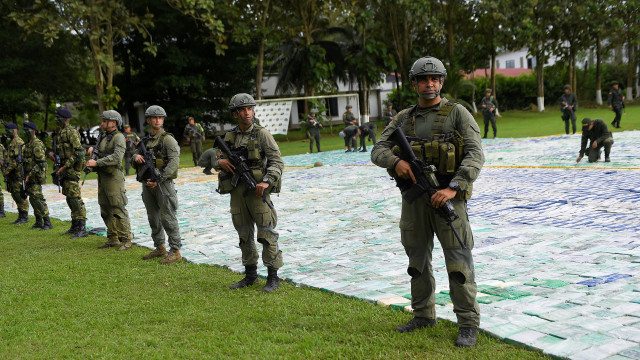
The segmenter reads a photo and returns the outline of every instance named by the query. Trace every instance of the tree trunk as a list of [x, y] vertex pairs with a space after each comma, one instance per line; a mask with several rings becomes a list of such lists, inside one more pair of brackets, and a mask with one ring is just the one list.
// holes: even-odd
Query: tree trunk
[[491, 59], [491, 88], [493, 96], [497, 98], [496, 89], [496, 80], [495, 76], [496, 62], [496, 55], [492, 52]]
[[596, 77], [595, 81], [596, 93], [596, 102], [599, 106], [603, 104], [602, 97], [601, 74], [601, 46], [600, 39], [599, 35], [596, 39]]
[[544, 72], [545, 54], [543, 49], [539, 50], [536, 58], [537, 60], [536, 68], [537, 88], [537, 97], [538, 111], [543, 113], [544, 109]]
[[[100, 40], [96, 38], [89, 37], [89, 42], [91, 53], [91, 57], [94, 75], [98, 107], [99, 112], [102, 113], [105, 109], [103, 97], [104, 93], [104, 78], [103, 76], [99, 58]], [[96, 29], [99, 27], [96, 17], [90, 17], [90, 24], [91, 28]]]
[[258, 51], [257, 67], [256, 72], [256, 99], [258, 100], [262, 99], [262, 88], [263, 74], [264, 60], [265, 44], [266, 40], [265, 37], [264, 32], [267, 26], [270, 9], [270, 3], [272, 3], [268, 0], [264, 2], [264, 10], [261, 19], [261, 32]]
[[627, 91], [625, 100], [633, 100], [633, 86], [632, 88], [634, 77], [634, 71], [635, 73], [634, 64], [634, 50], [631, 37], [628, 41], [628, 58], [627, 81]]

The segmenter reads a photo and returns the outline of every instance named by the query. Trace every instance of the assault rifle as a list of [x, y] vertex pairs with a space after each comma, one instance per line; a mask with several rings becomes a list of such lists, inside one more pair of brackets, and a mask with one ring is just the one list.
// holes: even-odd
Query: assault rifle
[[[244, 154], [240, 151], [233, 152], [222, 139], [217, 135], [213, 146], [217, 146], [220, 151], [228, 156], [228, 159], [235, 168], [231, 181], [234, 188], [238, 185], [239, 181], [242, 181], [246, 186], [243, 196], [247, 196], [250, 192], [254, 192], [257, 186], [257, 183], [253, 176], [253, 172], [247, 164], [247, 159]], [[262, 196], [262, 200], [273, 210], [273, 205], [266, 200], [267, 193], [266, 188]]]
[[138, 182], [145, 183], [148, 181], [157, 183], [157, 186], [163, 197], [166, 196], [163, 190], [159, 181], [162, 175], [161, 176], [160, 170], [156, 168], [156, 157], [152, 151], [149, 151], [146, 147], [144, 139], [139, 142], [138, 147], [140, 154], [145, 160], [143, 165], [137, 172], [136, 178]]
[[[99, 151], [98, 149], [102, 136], [102, 132], [99, 132], [99, 133], [96, 144], [93, 148], [93, 151], [89, 159], [90, 160], [95, 160], [97, 161], [99, 155]], [[83, 186], [87, 177], [87, 175], [93, 171], [93, 167], [89, 167], [85, 166], [84, 171], [85, 174], [82, 182], [81, 186]]]
[[[406, 201], [411, 204], [425, 193], [428, 193], [428, 204], [431, 205], [431, 198], [438, 190], [439, 184], [435, 175], [436, 169], [434, 165], [427, 165], [421, 160], [416, 157], [402, 129], [398, 126], [390, 136], [389, 139], [397, 143], [404, 155], [410, 158], [408, 160], [402, 159], [409, 163], [417, 183], [414, 184], [411, 179], [408, 180], [397, 177], [396, 179], [397, 185], [404, 194], [402, 195]], [[453, 221], [459, 218], [453, 206], [451, 200], [447, 200], [443, 207], [435, 208], [437, 214], [447, 222], [454, 234], [457, 240], [463, 249], [467, 249], [453, 225]]]
[[54, 168], [53, 166], [52, 180], [53, 184], [58, 186], [59, 192], [60, 193], [61, 191], [61, 177], [62, 176], [57, 173], [60, 168], [62, 167], [61, 163], [61, 159], [57, 151], [57, 140], [55, 136], [54, 135], [52, 142], [53, 158], [53, 162]]
[[17, 161], [19, 165], [20, 171], [21, 187], [20, 191], [20, 195], [23, 199], [27, 199], [26, 186], [25, 179], [23, 162], [22, 145], [18, 145], [18, 157]]

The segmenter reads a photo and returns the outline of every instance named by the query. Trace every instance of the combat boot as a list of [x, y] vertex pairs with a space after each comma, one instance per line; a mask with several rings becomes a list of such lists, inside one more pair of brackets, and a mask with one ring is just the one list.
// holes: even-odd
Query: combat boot
[[79, 220], [78, 219], [77, 224], [75, 231], [71, 237], [69, 238], [74, 238], [87, 237], [86, 226], [86, 220]]
[[471, 347], [476, 345], [478, 329], [474, 327], [460, 327], [457, 338], [454, 344], [459, 347]]
[[116, 238], [117, 239], [109, 239], [103, 244], [97, 247], [98, 249], [102, 249], [106, 248], [115, 247], [119, 245], [120, 245], [120, 241]]
[[43, 218], [43, 225], [41, 229], [39, 230], [41, 231], [53, 229], [53, 227], [48, 216], [47, 216]]
[[436, 319], [432, 319], [421, 317], [413, 317], [410, 321], [403, 325], [396, 327], [396, 331], [401, 333], [414, 331], [414, 330], [423, 328], [428, 327], [432, 327], [436, 325], [437, 321]]
[[182, 257], [178, 249], [171, 249], [167, 255], [161, 262], [161, 264], [170, 264], [179, 261]]
[[203, 171], [204, 174], [207, 175], [213, 175], [212, 171], [211, 173], [211, 168], [209, 167], [205, 167]]
[[144, 255], [142, 259], [144, 260], [148, 260], [153, 258], [162, 257], [166, 256], [167, 254], [166, 248], [162, 245], [160, 245], [157, 247], [152, 251], [146, 255]]
[[24, 224], [28, 222], [28, 212], [19, 210], [19, 214], [18, 218], [11, 224], [18, 225]]
[[277, 269], [269, 268], [268, 269], [268, 275], [266, 284], [263, 289], [264, 292], [269, 293], [277, 289], [280, 285], [280, 281], [277, 275]]
[[41, 229], [43, 225], [43, 220], [42, 216], [37, 215], [36, 214], [35, 219], [36, 217], [35, 222], [32, 226], [31, 228], [34, 229]]
[[233, 290], [242, 288], [253, 285], [258, 282], [257, 267], [256, 265], [252, 265], [248, 266], [245, 266], [245, 277], [238, 282], [230, 286], [229, 289]]
[[0, 218], [2, 218], [6, 217], [4, 206], [5, 205], [1, 206], [0, 207]]
[[132, 247], [132, 243], [131, 240], [124, 240], [123, 242], [122, 240], [122, 244], [118, 249], [118, 251], [123, 251], [128, 250]]
[[71, 222], [71, 227], [65, 232], [60, 235], [66, 235], [75, 233], [75, 230], [77, 226], [77, 220], [73, 220], [73, 218]]
[[605, 156], [605, 162], [611, 162], [610, 157], [609, 156]]

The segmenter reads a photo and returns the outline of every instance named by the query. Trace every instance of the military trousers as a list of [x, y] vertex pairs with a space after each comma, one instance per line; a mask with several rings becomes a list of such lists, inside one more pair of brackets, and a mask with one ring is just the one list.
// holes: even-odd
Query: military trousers
[[576, 116], [574, 111], [569, 109], [567, 109], [563, 111], [562, 119], [565, 123], [565, 133], [569, 135], [570, 127], [570, 121], [571, 123], [571, 127], [574, 135], [576, 132]]
[[615, 117], [612, 123], [613, 126], [617, 128], [620, 127], [621, 116], [622, 116], [623, 111], [623, 107], [620, 105], [614, 105], [616, 106], [612, 106], [612, 111], [614, 111], [615, 115]]
[[[279, 235], [275, 230], [277, 223], [277, 215], [276, 211], [268, 206], [261, 197], [256, 196], [255, 193], [250, 193], [244, 196], [244, 192], [246, 188], [243, 182], [231, 191], [230, 208], [233, 224], [239, 236], [239, 244], [242, 254], [242, 262], [244, 266], [257, 265], [259, 256], [256, 247], [256, 243], [254, 233], [257, 225], [257, 241], [263, 246], [262, 253], [262, 259], [264, 266], [271, 268], [278, 269], [283, 266], [282, 253], [278, 246], [278, 241]], [[267, 202], [272, 203], [268, 194], [265, 198]]]
[[468, 219], [466, 201], [458, 200], [452, 200], [455, 210], [460, 217], [453, 222], [454, 227], [465, 245], [466, 249], [461, 247], [449, 225], [436, 212], [428, 203], [428, 195], [424, 194], [421, 198], [417, 199], [411, 204], [403, 199], [400, 223], [401, 235], [401, 241], [409, 260], [408, 273], [411, 277], [411, 303], [415, 316], [435, 319], [435, 289], [436, 285], [431, 265], [435, 234], [440, 242], [443, 250], [450, 289], [450, 294], [459, 327], [478, 327], [480, 320], [479, 306], [476, 300], [477, 287], [471, 250], [474, 244], [471, 230]]
[[595, 162], [599, 160], [601, 155], [601, 149], [604, 148], [605, 158], [609, 157], [612, 146], [614, 143], [613, 137], [610, 137], [599, 143], [595, 149], [591, 147], [587, 148], [585, 153], [588, 157], [588, 162]]
[[42, 192], [42, 185], [29, 183], [26, 188], [27, 194], [32, 207], [34, 211], [34, 215], [37, 217], [49, 217], [49, 210], [45, 199]]
[[344, 133], [345, 147], [350, 148], [357, 149], [357, 143], [358, 127], [355, 125], [349, 125], [344, 129]]
[[8, 188], [13, 200], [16, 204], [16, 206], [19, 211], [28, 212], [29, 208], [29, 203], [27, 198], [23, 198], [21, 194], [21, 181], [18, 181], [14, 178], [9, 178], [8, 183]]
[[124, 167], [126, 175], [129, 175], [129, 171], [131, 167], [131, 158], [133, 154], [133, 152], [125, 152], [124, 159]]
[[165, 244], [165, 231], [168, 237], [168, 243], [171, 249], [178, 250], [182, 247], [178, 222], [176, 215], [178, 207], [178, 199], [174, 184], [172, 180], [168, 180], [158, 184], [154, 189], [147, 187], [144, 183], [142, 186], [142, 199], [145, 205], [149, 223], [152, 231], [152, 237], [155, 247]]
[[76, 171], [67, 170], [62, 176], [61, 182], [62, 194], [66, 197], [66, 201], [71, 211], [71, 216], [72, 220], [86, 220], [86, 209], [81, 196], [81, 187], [79, 182], [81, 173]]
[[313, 149], [314, 141], [315, 141], [317, 149], [317, 152], [320, 152], [320, 134], [317, 130], [316, 132], [310, 132], [308, 133], [309, 137], [310, 143], [309, 142], [310, 153], [313, 153]]
[[198, 161], [200, 157], [202, 154], [202, 142], [201, 138], [196, 139], [192, 138], [191, 137], [190, 144], [192, 155], [194, 166], [198, 166]]
[[[133, 236], [131, 230], [129, 215], [126, 207], [128, 200], [124, 186], [124, 178], [121, 179], [105, 178], [99, 175], [98, 182], [98, 203], [100, 207], [101, 216], [107, 228], [107, 238], [112, 241], [118, 240], [123, 242], [132, 240]], [[119, 176], [122, 177], [122, 172]]]
[[489, 129], [489, 125], [491, 125], [493, 132], [495, 138], [497, 135], [497, 129], [495, 115], [493, 112], [489, 111], [483, 111], [484, 129], [484, 138], [486, 138], [488, 134]]

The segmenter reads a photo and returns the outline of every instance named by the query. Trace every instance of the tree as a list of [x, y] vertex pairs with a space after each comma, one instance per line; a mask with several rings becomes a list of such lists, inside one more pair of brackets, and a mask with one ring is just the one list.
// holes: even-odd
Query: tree
[[[114, 54], [114, 47], [135, 31], [146, 37], [149, 33], [149, 28], [153, 26], [153, 16], [149, 12], [140, 17], [131, 12], [124, 0], [50, 0], [48, 1], [30, 1], [23, 7], [22, 11], [15, 11], [9, 14], [10, 18], [30, 33], [39, 33], [43, 35], [50, 46], [59, 38], [61, 33], [72, 33], [84, 39], [88, 45], [91, 57], [98, 107], [100, 112], [104, 111], [106, 107], [114, 108], [117, 104], [112, 103], [117, 99], [117, 89], [112, 85], [117, 66]], [[145, 49], [151, 53], [155, 53], [155, 47], [150, 39], [144, 43]]]

